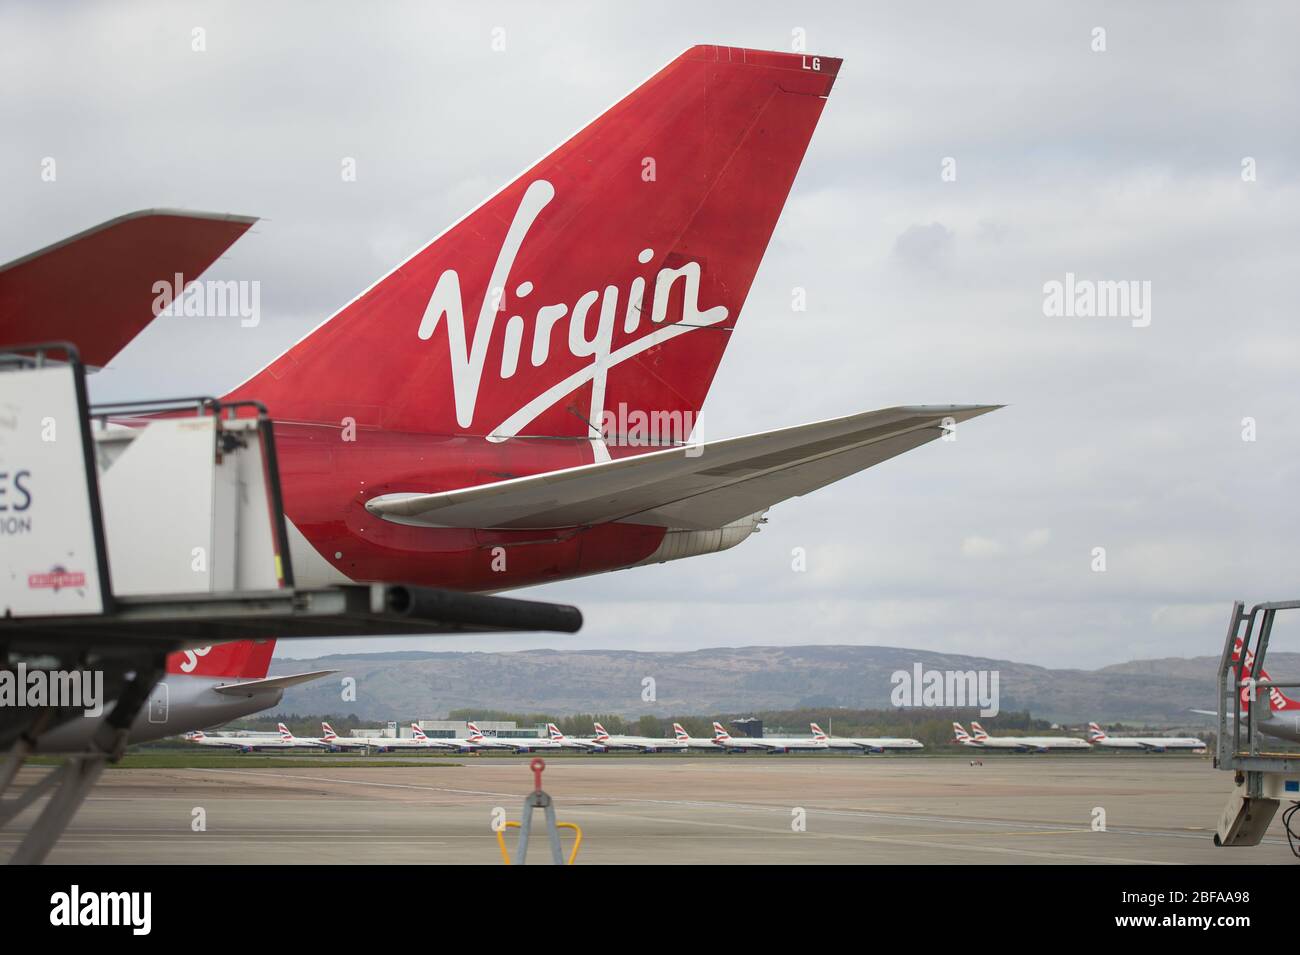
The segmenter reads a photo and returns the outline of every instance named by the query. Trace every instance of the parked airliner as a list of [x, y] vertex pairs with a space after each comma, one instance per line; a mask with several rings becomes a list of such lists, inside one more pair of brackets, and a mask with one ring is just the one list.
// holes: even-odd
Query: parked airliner
[[1094, 746], [1111, 749], [1124, 749], [1163, 752], [1170, 750], [1195, 750], [1204, 751], [1207, 747], [1206, 741], [1194, 738], [1166, 737], [1141, 737], [1135, 736], [1111, 737], [1095, 722], [1089, 722], [1088, 727], [1088, 739]]
[[770, 752], [786, 752], [798, 750], [824, 750], [829, 748], [826, 742], [800, 737], [743, 737], [737, 738], [730, 735], [720, 722], [713, 722], [715, 744], [729, 750], [748, 750]]
[[824, 742], [829, 748], [864, 751], [879, 753], [891, 750], [917, 750], [925, 748], [921, 742], [912, 738], [881, 737], [877, 738], [865, 737], [830, 737], [815, 722], [810, 724], [813, 741]]
[[[465, 748], [492, 749], [508, 749], [515, 752], [524, 753], [542, 749], [561, 749], [561, 744], [548, 738], [520, 737], [497, 737], [484, 735], [475, 722], [469, 720], [467, 724], [468, 736], [463, 740], [451, 741]], [[439, 742], [438, 738], [433, 738], [433, 742]]]
[[677, 742], [688, 749], [718, 750], [719, 746], [714, 740], [691, 737], [680, 723], [673, 723], [674, 737]]
[[565, 736], [554, 723], [547, 723], [548, 738], [553, 742], [564, 748], [577, 749], [593, 752], [608, 752], [608, 747], [595, 739], [585, 738], [573, 738]]
[[315, 739], [295, 737], [288, 729], [283, 722], [277, 724], [278, 737], [221, 735], [208, 736], [201, 729], [184, 735], [188, 741], [202, 746], [235, 749], [246, 753], [262, 750], [278, 750], [300, 748], [320, 748], [327, 744]]
[[991, 737], [978, 722], [972, 721], [971, 725], [973, 739], [978, 743], [990, 748], [1004, 748], [1008, 745], [1028, 750], [1041, 751], [1064, 749], [1086, 750], [1092, 748], [1088, 742], [1079, 738], [1047, 736], [1015, 737]]
[[611, 736], [599, 722], [595, 722], [593, 726], [595, 731], [595, 741], [611, 749], [634, 749], [651, 753], [666, 750], [684, 750], [688, 747], [676, 737], [672, 739], [622, 735]]
[[993, 737], [986, 733], [979, 723], [972, 721], [973, 735], [967, 733], [960, 723], [953, 722], [954, 734], [954, 741], [965, 746], [982, 749], [1003, 749], [1024, 752], [1042, 752], [1054, 749], [1091, 749], [1090, 743], [1082, 739], [1063, 737]]

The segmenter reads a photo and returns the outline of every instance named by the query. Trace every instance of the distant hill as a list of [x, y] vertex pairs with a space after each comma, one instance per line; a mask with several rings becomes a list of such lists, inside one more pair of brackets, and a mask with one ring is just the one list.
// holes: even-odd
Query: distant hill
[[[1218, 658], [1208, 657], [1134, 661], [1093, 670], [1055, 670], [1002, 660], [887, 647], [851, 646], [757, 647], [678, 652], [584, 651], [531, 650], [512, 652], [400, 652], [326, 656], [312, 660], [274, 661], [272, 676], [323, 668], [340, 669], [338, 676], [288, 689], [279, 711], [286, 713], [354, 713], [368, 720], [442, 716], [454, 709], [473, 708], [556, 714], [599, 712], [641, 717], [826, 707], [885, 708], [891, 706], [891, 674], [920, 662], [927, 670], [998, 670], [1002, 711], [1027, 710], [1037, 717], [1075, 723], [1087, 720], [1172, 725], [1187, 723], [1190, 708], [1214, 709], [1214, 675]], [[1300, 670], [1300, 654], [1270, 654], [1270, 668], [1283, 672]], [[356, 702], [340, 701], [340, 677], [356, 679]], [[655, 700], [642, 699], [644, 679], [654, 679]]]

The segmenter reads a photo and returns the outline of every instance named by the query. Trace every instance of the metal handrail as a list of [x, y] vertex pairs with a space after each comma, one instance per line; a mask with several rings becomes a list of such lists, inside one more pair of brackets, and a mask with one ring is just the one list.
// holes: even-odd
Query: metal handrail
[[[1300, 753], [1271, 752], [1261, 749], [1257, 710], [1270, 708], [1268, 689], [1300, 688], [1300, 681], [1265, 679], [1256, 675], [1264, 671], [1265, 659], [1277, 612], [1287, 610], [1300, 610], [1300, 599], [1257, 603], [1247, 612], [1243, 602], [1235, 601], [1219, 665], [1219, 690], [1217, 707], [1218, 739], [1215, 763], [1219, 769], [1241, 771], [1277, 771], [1279, 764], [1300, 760]], [[1264, 690], [1264, 694], [1253, 693], [1243, 708], [1242, 692], [1247, 689]], [[1252, 660], [1250, 673], [1246, 669], [1246, 659]], [[1238, 640], [1241, 644], [1240, 652], [1234, 652]]]
[[62, 363], [80, 365], [81, 361], [79, 352], [75, 345], [70, 342], [56, 340], [48, 342], [8, 345], [0, 346], [0, 367], [7, 365], [23, 368], [45, 367], [49, 351], [62, 351], [65, 356]]

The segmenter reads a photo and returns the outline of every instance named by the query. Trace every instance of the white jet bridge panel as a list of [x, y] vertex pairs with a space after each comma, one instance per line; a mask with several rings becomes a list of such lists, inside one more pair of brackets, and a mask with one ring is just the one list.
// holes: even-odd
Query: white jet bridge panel
[[98, 614], [106, 610], [107, 590], [96, 516], [94, 476], [85, 439], [84, 387], [77, 369], [66, 363], [55, 363], [0, 375], [0, 616]]

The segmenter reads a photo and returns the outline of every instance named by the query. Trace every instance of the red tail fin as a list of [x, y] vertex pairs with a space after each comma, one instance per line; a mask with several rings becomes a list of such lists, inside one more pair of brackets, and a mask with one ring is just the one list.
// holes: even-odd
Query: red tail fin
[[249, 679], [260, 679], [267, 676], [276, 641], [271, 639], [264, 641], [244, 640], [176, 652], [168, 655], [166, 669], [167, 673], [209, 677], [235, 677]]
[[654, 414], [689, 436], [839, 68], [839, 59], [699, 45], [686, 52], [339, 312], [234, 393], [263, 399], [277, 418], [336, 423], [348, 415], [364, 427], [449, 434], [593, 437], [596, 428]]
[[[1293, 712], [1300, 711], [1300, 703], [1288, 696], [1279, 687], [1268, 688], [1270, 707], [1273, 712]], [[1271, 678], [1266, 670], [1260, 670], [1260, 680], [1271, 682]], [[1249, 693], [1247, 689], [1244, 693]]]
[[[1271, 710], [1275, 712], [1291, 712], [1300, 711], [1300, 703], [1288, 696], [1280, 688], [1272, 687], [1268, 691]], [[1240, 704], [1243, 710], [1248, 709], [1250, 704], [1252, 687], [1244, 686], [1239, 692]], [[1243, 677], [1251, 677], [1254, 666], [1254, 652], [1247, 652], [1243, 670]], [[1232, 662], [1239, 661], [1243, 645], [1242, 639], [1238, 637], [1234, 643]], [[1265, 681], [1271, 681], [1267, 671], [1261, 669], [1259, 679]]]
[[13, 344], [61, 339], [75, 343], [85, 364], [104, 366], [157, 316], [155, 282], [170, 283], [178, 272], [187, 283], [196, 279], [257, 220], [251, 217], [153, 209], [118, 217], [0, 267], [0, 339]]

